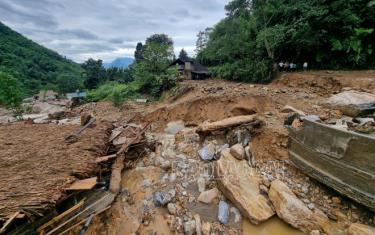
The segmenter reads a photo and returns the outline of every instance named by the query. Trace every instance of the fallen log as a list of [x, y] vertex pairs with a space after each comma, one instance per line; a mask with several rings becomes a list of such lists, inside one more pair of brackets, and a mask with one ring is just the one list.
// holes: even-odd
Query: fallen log
[[77, 130], [76, 131], [76, 132], [70, 135], [65, 138], [65, 142], [66, 142], [70, 144], [77, 142], [83, 131], [93, 124], [96, 120], [94, 117], [91, 117], [87, 124], [84, 124], [86, 125], [82, 127]]
[[218, 121], [209, 123], [204, 123], [198, 126], [197, 131], [197, 133], [201, 133], [203, 134], [208, 133], [219, 130], [225, 129], [250, 123], [257, 121], [258, 119], [257, 115], [244, 115], [242, 116], [238, 116], [232, 117]]
[[116, 157], [117, 156], [116, 154], [112, 154], [112, 155], [105, 156], [96, 158], [95, 161], [95, 163], [98, 163], [105, 162]]

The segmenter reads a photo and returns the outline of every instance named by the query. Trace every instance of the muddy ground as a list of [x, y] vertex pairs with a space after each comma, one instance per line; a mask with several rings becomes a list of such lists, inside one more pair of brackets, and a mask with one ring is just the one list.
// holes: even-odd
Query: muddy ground
[[[328, 234], [347, 234], [348, 227], [355, 222], [375, 226], [375, 213], [310, 178], [295, 168], [288, 158], [288, 150], [289, 142], [288, 133], [283, 124], [286, 114], [280, 111], [286, 105], [290, 105], [309, 114], [319, 115], [324, 120], [341, 114], [328, 108], [323, 105], [329, 96], [348, 88], [375, 93], [375, 71], [340, 72], [326, 71], [316, 71], [306, 73], [284, 73], [270, 85], [258, 85], [217, 80], [195, 81], [184, 81], [171, 91], [165, 94], [161, 102], [145, 103], [127, 102], [120, 108], [114, 108], [110, 102], [101, 102], [94, 104], [86, 104], [75, 109], [77, 113], [81, 111], [92, 113], [97, 119], [115, 123], [123, 120], [140, 124], [151, 123], [151, 130], [146, 135], [157, 144], [155, 148], [145, 149], [142, 155], [135, 160], [128, 160], [121, 181], [122, 190], [109, 210], [95, 217], [86, 234], [195, 234], [196, 227], [201, 225], [203, 233], [210, 226], [210, 234], [277, 234], [302, 234], [298, 231], [275, 217], [257, 227], [253, 225], [239, 213], [238, 208], [219, 190], [216, 198], [209, 204], [198, 201], [201, 186], [206, 190], [218, 188], [217, 182], [212, 178], [212, 167], [215, 162], [203, 162], [197, 154], [202, 147], [211, 142], [218, 146], [226, 144], [232, 145], [235, 136], [231, 131], [204, 138], [196, 134], [196, 127], [202, 123], [216, 121], [235, 116], [257, 114], [265, 124], [251, 134], [252, 152], [256, 161], [254, 168], [260, 180], [262, 193], [266, 195], [273, 180], [278, 179], [284, 182], [311, 211], [321, 211], [331, 220], [323, 231]], [[56, 137], [56, 127], [50, 129], [53, 134], [45, 134], [50, 130], [43, 125], [20, 128], [20, 123], [12, 127], [0, 125], [3, 143], [28, 141], [27, 133], [44, 136], [44, 141], [36, 141], [37, 148], [25, 145], [22, 152], [30, 153], [23, 157], [30, 160], [33, 152], [48, 152], [57, 158], [65, 151], [59, 140], [69, 130], [65, 129]], [[69, 169], [79, 169], [83, 165], [87, 168], [87, 152], [99, 156], [98, 152], [92, 152], [84, 146], [95, 146], [103, 134], [104, 132], [87, 133], [86, 139], [74, 148], [77, 161], [72, 161]], [[230, 221], [226, 226], [218, 222], [218, 207], [219, 201], [225, 201], [230, 206]], [[170, 199], [165, 205], [156, 205], [154, 196], [158, 193], [169, 195]], [[23, 129], [16, 139], [8, 138], [13, 129]], [[61, 170], [65, 180], [70, 180], [71, 171]], [[173, 132], [176, 126], [175, 120], [183, 124], [178, 133]], [[11, 155], [22, 149], [10, 147]], [[80, 147], [86, 154], [76, 154]], [[5, 192], [14, 192], [10, 187]], [[16, 169], [19, 173], [25, 169]]]
[[[220, 191], [216, 202], [208, 206], [196, 201], [199, 195], [197, 182], [202, 172], [189, 171], [189, 167], [196, 166], [203, 167], [208, 166], [200, 160], [197, 152], [203, 145], [202, 140], [194, 135], [196, 126], [204, 122], [215, 121], [228, 117], [240, 115], [259, 114], [265, 122], [264, 128], [252, 138], [252, 147], [257, 163], [258, 172], [261, 176], [263, 184], [267, 186], [272, 179], [279, 178], [312, 210], [322, 211], [331, 221], [324, 232], [328, 234], [346, 234], [350, 224], [358, 222], [375, 227], [375, 218], [373, 212], [332, 190], [307, 176], [294, 167], [288, 159], [288, 148], [289, 144], [288, 133], [282, 124], [286, 114], [280, 112], [285, 105], [290, 105], [309, 114], [319, 115], [324, 120], [341, 115], [337, 111], [325, 108], [324, 103], [329, 96], [348, 88], [375, 93], [375, 71], [349, 72], [318, 71], [306, 73], [284, 73], [270, 85], [257, 85], [216, 80], [182, 82], [177, 88], [165, 95], [162, 103], [146, 104], [129, 103], [112, 114], [96, 109], [96, 113], [105, 113], [102, 118], [111, 119], [113, 114], [117, 118], [152, 123], [152, 130], [165, 152], [158, 153], [150, 152], [136, 162], [135, 167], [124, 172], [122, 184], [124, 191], [110, 210], [103, 215], [97, 217], [89, 230], [89, 234], [166, 234], [183, 232], [191, 221], [196, 221], [196, 214], [200, 216], [201, 223], [209, 223], [213, 234], [263, 234], [262, 231], [272, 235], [272, 228], [276, 227], [279, 234], [299, 234], [284, 223], [278, 228], [279, 221], [267, 222], [266, 228], [262, 226], [254, 227], [245, 219], [241, 222], [232, 222], [225, 227], [217, 221], [218, 200], [227, 200]], [[159, 208], [152, 205], [152, 195], [156, 192], [174, 190], [175, 196], [172, 205]], [[183, 132], [175, 135], [166, 134], [165, 129], [168, 123], [182, 119], [186, 127]], [[163, 169], [158, 162], [158, 155], [173, 163], [172, 168]], [[206, 178], [206, 189], [211, 189], [217, 186], [215, 181]], [[214, 140], [218, 144], [222, 144], [226, 141], [221, 137]], [[177, 207], [177, 212], [168, 211], [169, 207]], [[166, 147], [172, 143], [173, 148]], [[231, 219], [236, 216], [231, 214]], [[276, 170], [275, 165], [280, 166]]]

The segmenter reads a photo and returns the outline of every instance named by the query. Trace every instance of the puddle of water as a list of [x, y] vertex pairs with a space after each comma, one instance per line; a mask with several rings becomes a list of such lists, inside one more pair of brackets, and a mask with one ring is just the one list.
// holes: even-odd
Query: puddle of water
[[243, 222], [242, 229], [243, 227], [243, 235], [276, 235], [274, 234], [281, 235], [304, 235], [304, 233], [292, 227], [276, 217], [272, 217], [272, 218], [265, 222], [259, 225], [255, 225], [251, 224], [248, 220], [244, 219]]
[[180, 131], [185, 128], [185, 125], [183, 121], [179, 120], [180, 121], [176, 121], [168, 123], [167, 126], [164, 131], [169, 134], [173, 134], [174, 135], [178, 133]]

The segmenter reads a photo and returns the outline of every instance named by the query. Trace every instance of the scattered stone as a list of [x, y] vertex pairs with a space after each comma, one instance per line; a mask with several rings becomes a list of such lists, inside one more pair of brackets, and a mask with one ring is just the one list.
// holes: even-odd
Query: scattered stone
[[205, 235], [210, 235], [211, 225], [209, 222], [205, 222], [204, 224], [203, 222], [202, 229], [202, 234]]
[[180, 121], [169, 122], [167, 125], [167, 126], [164, 131], [169, 134], [171, 134], [175, 135], [180, 131], [185, 128], [185, 125], [183, 121], [179, 120]]
[[159, 192], [155, 192], [153, 195], [153, 201], [155, 205], [159, 207], [167, 205], [172, 200], [174, 196], [172, 190], [171, 191], [167, 193]]
[[168, 203], [167, 208], [170, 214], [172, 215], [176, 215], [177, 213], [177, 208], [176, 204], [172, 203]]
[[317, 220], [314, 216], [314, 213], [306, 207], [302, 201], [298, 199], [294, 193], [288, 188], [288, 186], [281, 181], [277, 179], [271, 183], [271, 186], [269, 192], [269, 197], [272, 202], [274, 206], [278, 216], [286, 222], [295, 227], [306, 233], [313, 230], [319, 230], [320, 228]]
[[201, 193], [205, 191], [206, 187], [206, 182], [204, 177], [200, 176], [197, 181], [198, 187], [198, 191]]
[[210, 161], [214, 159], [215, 153], [215, 145], [211, 143], [206, 144], [203, 148], [198, 151], [198, 153], [202, 160], [206, 161]]
[[230, 210], [231, 214], [232, 212], [234, 216], [234, 221], [235, 223], [239, 223], [241, 221], [242, 217], [240, 211], [235, 207], [231, 207]]
[[218, 213], [218, 218], [219, 222], [223, 224], [227, 224], [229, 221], [229, 203], [228, 205], [225, 201], [221, 201], [219, 202]]
[[218, 184], [219, 188], [228, 199], [240, 210], [243, 215], [249, 219], [252, 223], [257, 224], [268, 219], [275, 214], [274, 212], [271, 206], [270, 206], [266, 197], [260, 194], [259, 185], [259, 180], [255, 174], [255, 170], [247, 165], [246, 161], [240, 161], [236, 159], [228, 152], [223, 152], [220, 160], [216, 162], [214, 174]]
[[314, 203], [310, 203], [306, 206], [311, 210], [313, 210], [315, 207]]
[[354, 224], [351, 224], [348, 230], [348, 234], [351, 235], [374, 235], [375, 233], [375, 228], [367, 225], [356, 223], [352, 223]]
[[185, 222], [184, 226], [184, 230], [186, 235], [193, 235], [195, 233], [196, 229], [196, 225], [194, 220], [190, 220], [186, 222]]
[[217, 197], [218, 199], [219, 191], [217, 188], [213, 188], [213, 189], [208, 190], [201, 193], [198, 198], [197, 200], [204, 203], [212, 203]]
[[245, 157], [245, 151], [242, 145], [243, 144], [237, 144], [233, 145], [230, 149], [230, 154], [236, 158], [240, 160], [244, 159]]
[[310, 233], [310, 235], [320, 235], [320, 231], [318, 230], [312, 230]]
[[169, 170], [171, 167], [171, 162], [168, 160], [164, 160], [166, 161], [161, 162], [160, 167], [164, 170]]
[[341, 199], [338, 197], [332, 197], [332, 199], [331, 199], [334, 204], [341, 204]]
[[200, 214], [195, 214], [194, 217], [195, 221], [196, 233], [198, 235], [202, 235], [202, 228], [201, 219], [199, 215]]

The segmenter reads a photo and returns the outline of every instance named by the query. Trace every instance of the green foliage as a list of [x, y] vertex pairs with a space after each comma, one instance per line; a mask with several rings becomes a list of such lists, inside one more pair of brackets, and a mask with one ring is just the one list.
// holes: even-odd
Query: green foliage
[[100, 83], [106, 80], [105, 79], [106, 72], [103, 66], [102, 60], [95, 60], [91, 58], [90, 58], [81, 65], [82, 67], [85, 71], [85, 79], [84, 83], [85, 87], [89, 89], [93, 89], [97, 88]]
[[116, 81], [122, 83], [128, 83], [132, 81], [133, 81], [132, 70], [133, 70], [131, 65], [129, 68], [121, 68], [115, 67], [106, 69], [106, 80], [111, 81]]
[[55, 85], [58, 75], [63, 74], [69, 74], [76, 77], [79, 77], [82, 70], [79, 65], [61, 56], [55, 52], [39, 45], [12, 30], [0, 22], [0, 70], [4, 71], [14, 76], [20, 81], [24, 91], [24, 95], [27, 96], [35, 95], [41, 89], [49, 84]]
[[136, 46], [136, 49], [134, 53], [135, 62], [138, 62], [142, 60], [143, 58], [143, 44], [140, 42], [138, 42]]
[[107, 82], [100, 86], [96, 89], [89, 91], [86, 100], [90, 102], [95, 102], [101, 100], [108, 100], [112, 101], [115, 106], [121, 106], [121, 105], [126, 99], [133, 98], [137, 97], [138, 95], [136, 87], [134, 87], [134, 85], [125, 84], [121, 84], [116, 82]]
[[173, 56], [173, 52], [171, 49], [171, 45], [164, 43], [152, 42], [148, 42], [143, 54], [143, 60], [137, 63], [134, 68], [134, 75], [135, 81], [138, 85], [141, 92], [146, 92], [152, 95], [152, 96], [159, 97], [164, 90], [168, 89], [174, 85], [174, 81], [178, 74], [177, 69], [173, 68], [169, 68], [170, 63]]
[[[208, 35], [207, 39], [203, 46], [199, 43], [197, 58], [203, 63], [209, 66], [215, 75], [226, 79], [256, 82], [266, 82], [271, 80], [273, 73], [273, 63], [282, 60], [297, 63], [309, 62], [309, 66], [321, 69], [373, 68], [375, 64], [375, 56], [373, 52], [375, 45], [375, 11], [373, 1], [363, 0], [337, 0], [327, 1], [313, 0], [309, 1], [299, 0], [288, 1], [284, 0], [232, 0], [225, 8], [227, 12], [227, 17], [220, 21]], [[203, 33], [201, 33], [197, 41], [201, 42]]]
[[[58, 76], [56, 82], [58, 92], [61, 94], [69, 93], [72, 92], [76, 92], [74, 91], [79, 90], [83, 89], [83, 85], [81, 80], [80, 78], [70, 74], [61, 74], [59, 75]], [[52, 90], [56, 90], [54, 89], [52, 88]]]
[[186, 51], [183, 49], [181, 49], [181, 50], [178, 57], [180, 59], [184, 59], [182, 60], [187, 59], [188, 59], [188, 55]]
[[7, 108], [11, 109], [15, 109], [21, 105], [22, 101], [22, 96], [23, 96], [20, 82], [12, 76], [6, 73], [0, 71], [0, 105], [4, 106]]

